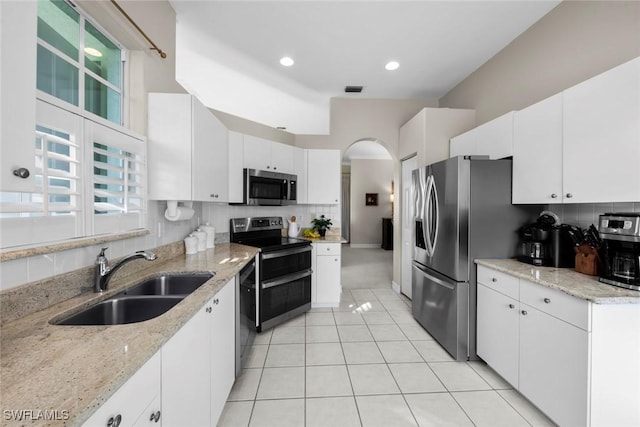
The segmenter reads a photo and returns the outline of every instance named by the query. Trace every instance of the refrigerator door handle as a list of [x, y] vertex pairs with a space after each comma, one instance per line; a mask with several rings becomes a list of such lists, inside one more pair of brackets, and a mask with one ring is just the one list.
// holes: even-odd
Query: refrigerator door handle
[[433, 195], [433, 207], [432, 209], [435, 215], [435, 219], [433, 222], [435, 225], [435, 229], [433, 235], [433, 239], [431, 244], [432, 248], [432, 254], [435, 254], [439, 228], [439, 213], [438, 196], [437, 189], [434, 177], [431, 175], [431, 192], [429, 196], [431, 199], [431, 195]]
[[431, 281], [436, 284], [451, 290], [455, 290], [455, 285], [446, 282], [430, 274], [414, 262], [414, 267], [418, 269], [421, 273]]

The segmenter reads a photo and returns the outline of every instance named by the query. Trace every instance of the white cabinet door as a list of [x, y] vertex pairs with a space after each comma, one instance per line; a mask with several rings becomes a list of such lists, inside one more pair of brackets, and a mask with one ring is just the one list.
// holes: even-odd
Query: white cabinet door
[[[34, 140], [36, 109], [36, 80], [37, 12], [38, 2], [9, 2], [1, 1], [0, 6], [0, 60], [2, 72], [0, 74], [0, 191], [15, 191], [26, 192], [35, 190], [35, 153]], [[27, 169], [30, 175], [23, 179], [12, 172], [21, 168]]]
[[335, 204], [339, 203], [341, 190], [341, 171], [340, 150], [332, 150], [310, 149], [308, 152], [308, 192], [307, 196], [309, 204]]
[[153, 200], [184, 200], [222, 202], [228, 202], [228, 138], [226, 128], [216, 117], [193, 96], [185, 94], [149, 93], [148, 98], [148, 169], [149, 197]]
[[462, 156], [467, 155], [476, 155], [476, 137], [475, 128], [469, 131], [455, 137], [450, 140], [450, 157]]
[[249, 135], [244, 135], [244, 167], [249, 169], [264, 170], [272, 171], [271, 164], [271, 141], [261, 138]]
[[314, 272], [316, 276], [315, 298], [314, 305], [327, 307], [339, 305], [341, 290], [341, 247], [339, 243], [332, 243], [328, 244], [322, 243], [316, 243], [316, 260]]
[[307, 184], [308, 180], [307, 179], [308, 150], [296, 147], [294, 149], [294, 173], [297, 177], [297, 204], [306, 204], [308, 201], [307, 190], [308, 192]]
[[192, 101], [192, 130], [193, 144], [191, 153], [192, 171], [191, 175], [193, 192], [191, 200], [218, 202], [228, 202], [228, 139], [227, 130], [217, 118], [195, 97], [191, 97]]
[[475, 142], [475, 154], [480, 155], [487, 155], [492, 159], [499, 159], [512, 156], [513, 152], [513, 122], [514, 112], [509, 112], [478, 127], [472, 131], [476, 133]]
[[161, 353], [158, 352], [148, 361], [97, 410], [82, 426], [89, 427], [108, 427], [111, 419], [120, 418], [120, 426], [134, 426], [139, 419], [147, 416], [147, 410], [154, 406], [160, 410], [159, 404], [154, 405], [160, 395], [161, 379]]
[[533, 402], [555, 422], [564, 426], [588, 426], [589, 368], [589, 336], [588, 332], [540, 311], [521, 302], [520, 329], [520, 344], [519, 391], [526, 397]]
[[235, 293], [235, 278], [230, 281], [217, 293], [212, 302], [211, 361], [211, 425], [216, 425], [221, 414], [230, 391], [235, 380], [235, 314], [236, 310]]
[[211, 426], [211, 359], [210, 355], [211, 341], [211, 302], [203, 308], [176, 333], [162, 348], [162, 419], [165, 426]]
[[270, 161], [271, 170], [282, 173], [293, 174], [294, 172], [294, 146], [274, 142], [270, 142], [271, 148], [271, 163]]
[[563, 158], [564, 162], [563, 181], [566, 202], [581, 203], [614, 202], [627, 202], [640, 201], [640, 108], [640, 58], [631, 61], [564, 91], [564, 131]]
[[513, 166], [513, 184], [512, 203], [561, 203], [563, 198], [562, 180], [563, 160], [562, 152], [563, 110], [563, 94], [560, 93], [515, 113], [514, 121]]
[[139, 417], [137, 421], [133, 425], [133, 427], [161, 427], [162, 425], [161, 398], [159, 393], [154, 400], [149, 404]]
[[519, 350], [518, 346], [519, 336], [519, 302], [478, 283], [477, 288], [477, 354], [503, 378], [516, 388], [518, 387]]
[[403, 125], [401, 127], [399, 131], [398, 149], [399, 157], [403, 159], [415, 153], [420, 157], [422, 156], [423, 147], [425, 139], [426, 119], [425, 109], [423, 109], [411, 119]]
[[229, 196], [228, 198], [230, 203], [243, 203], [243, 191], [244, 145], [244, 135], [240, 133], [229, 130], [228, 137], [229, 162], [228, 167]]

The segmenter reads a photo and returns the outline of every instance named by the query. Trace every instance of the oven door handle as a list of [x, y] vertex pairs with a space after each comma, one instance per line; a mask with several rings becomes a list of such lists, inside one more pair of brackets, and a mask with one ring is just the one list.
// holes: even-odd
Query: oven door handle
[[310, 276], [312, 273], [312, 269], [307, 269], [302, 271], [293, 273], [285, 276], [278, 277], [278, 278], [265, 281], [262, 282], [261, 287], [263, 289], [271, 288], [272, 287], [282, 285], [282, 284], [296, 280]]
[[262, 254], [262, 258], [263, 260], [281, 257], [308, 252], [312, 250], [312, 247], [310, 245], [300, 248], [299, 247], [295, 248], [275, 251]]

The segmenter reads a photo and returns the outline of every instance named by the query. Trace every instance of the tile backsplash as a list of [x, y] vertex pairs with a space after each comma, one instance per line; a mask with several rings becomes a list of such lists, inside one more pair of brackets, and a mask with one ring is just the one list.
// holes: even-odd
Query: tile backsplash
[[607, 203], [585, 204], [562, 204], [548, 205], [546, 209], [556, 213], [559, 217], [562, 223], [576, 225], [582, 228], [586, 228], [592, 224], [598, 226], [599, 215], [611, 212], [631, 212], [640, 213], [640, 202], [634, 203]]
[[[190, 220], [172, 222], [163, 218], [167, 202], [159, 201], [149, 201], [147, 227], [151, 232], [147, 235], [103, 244], [109, 247], [107, 254], [109, 259], [115, 259], [139, 250], [155, 248], [182, 240], [199, 225], [208, 222], [216, 228], [216, 234], [226, 235], [228, 242], [229, 219], [236, 217], [259, 216], [281, 216], [287, 220], [294, 214], [302, 227], [310, 227], [312, 218], [323, 214], [332, 219], [334, 227], [340, 228], [340, 205], [299, 205], [283, 207], [260, 207], [234, 206], [218, 203], [193, 203], [195, 214]], [[67, 273], [93, 265], [102, 244], [73, 249], [0, 262], [0, 291], [14, 288], [21, 285], [38, 281], [56, 275]], [[285, 228], [289, 224], [285, 220]]]

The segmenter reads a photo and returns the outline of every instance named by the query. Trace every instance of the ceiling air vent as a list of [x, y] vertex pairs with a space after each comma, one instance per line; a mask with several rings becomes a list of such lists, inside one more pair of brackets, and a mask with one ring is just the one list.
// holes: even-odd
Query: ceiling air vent
[[345, 93], [361, 93], [363, 89], [363, 86], [346, 86], [345, 89]]

